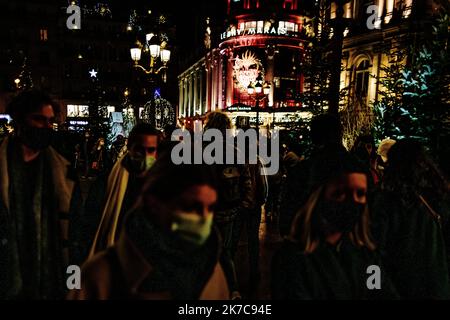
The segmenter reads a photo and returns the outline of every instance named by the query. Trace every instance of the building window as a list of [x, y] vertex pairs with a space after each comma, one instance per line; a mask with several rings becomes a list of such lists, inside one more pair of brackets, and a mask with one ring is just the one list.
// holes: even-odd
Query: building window
[[48, 30], [46, 29], [40, 29], [40, 41], [46, 42], [47, 40], [48, 42]]
[[260, 8], [259, 7], [259, 0], [244, 0], [244, 9]]
[[108, 119], [111, 115], [111, 113], [115, 112], [115, 108], [116, 110], [115, 106], [107, 106]]
[[264, 25], [264, 21], [258, 21], [257, 24], [257, 29], [258, 31], [256, 32], [261, 33], [262, 33]]
[[89, 117], [89, 106], [85, 105], [67, 105], [67, 117]]
[[252, 28], [256, 28], [256, 21], [251, 21], [249, 22], [245, 22], [245, 29], [247, 30]]
[[368, 87], [370, 75], [369, 66], [369, 62], [366, 58], [358, 64], [355, 70], [355, 93], [356, 97], [364, 99], [367, 97], [368, 93]]

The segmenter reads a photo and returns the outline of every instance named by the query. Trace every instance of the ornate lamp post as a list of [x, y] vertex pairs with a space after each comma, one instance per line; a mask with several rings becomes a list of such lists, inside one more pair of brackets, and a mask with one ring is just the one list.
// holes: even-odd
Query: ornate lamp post
[[[166, 82], [167, 76], [165, 72], [167, 68], [167, 63], [169, 62], [171, 55], [171, 51], [166, 48], [167, 44], [165, 41], [160, 42], [158, 36], [152, 33], [148, 33], [150, 34], [146, 34], [146, 42], [143, 46], [138, 43], [138, 46], [130, 49], [131, 58], [134, 62], [134, 67], [142, 70], [147, 74], [158, 74], [162, 71], [164, 71], [162, 76], [163, 82]], [[149, 65], [148, 69], [145, 67], [139, 64], [142, 56], [142, 51], [144, 51], [144, 55], [149, 53]], [[156, 66], [158, 59], [162, 65], [158, 69]]]
[[[162, 71], [162, 79], [165, 84], [167, 80], [167, 65], [171, 57], [171, 51], [167, 47], [167, 43], [164, 41], [160, 41], [159, 37], [152, 33], [146, 34], [146, 40], [144, 45], [138, 42], [136, 47], [131, 48], [130, 51], [131, 58], [134, 62], [133, 67], [142, 71], [146, 74], [154, 77]], [[150, 124], [155, 125], [155, 110], [149, 110]], [[155, 79], [152, 78], [150, 82], [151, 84], [151, 101], [154, 102], [154, 83]], [[148, 54], [148, 67], [140, 64], [141, 58], [147, 56]], [[151, 103], [151, 109], [154, 109], [154, 103]]]
[[267, 98], [270, 92], [270, 86], [267, 82], [263, 84], [263, 80], [261, 74], [259, 74], [254, 84], [252, 83], [251, 82], [247, 88], [247, 91], [250, 96], [254, 95], [255, 103], [255, 107], [257, 115], [256, 116], [256, 128], [259, 136], [259, 110], [260, 112], [259, 102]]

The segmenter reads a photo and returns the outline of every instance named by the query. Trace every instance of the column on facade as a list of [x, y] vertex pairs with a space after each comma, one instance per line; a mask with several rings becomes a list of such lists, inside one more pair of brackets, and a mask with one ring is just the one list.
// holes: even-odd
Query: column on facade
[[274, 67], [275, 63], [274, 62], [275, 56], [272, 56], [274, 57], [268, 59], [266, 72], [265, 79], [270, 85], [270, 90], [268, 98], [268, 106], [272, 107], [274, 104], [274, 94], [275, 90], [274, 73]]
[[234, 85], [233, 76], [233, 70], [234, 72], [232, 61], [233, 56], [233, 52], [230, 50], [227, 55], [225, 60], [226, 66], [226, 79], [225, 83], [226, 89], [226, 106], [228, 107], [232, 105], [234, 103], [233, 98]]
[[[352, 80], [352, 73], [351, 58], [348, 52], [344, 52], [342, 61], [343, 69], [344, 69], [341, 73], [341, 79], [344, 78], [344, 83], [342, 84], [341, 82], [341, 88], [343, 85], [344, 89], [345, 87], [350, 88]], [[343, 103], [349, 107], [351, 102], [350, 95], [346, 94], [343, 99]]]
[[389, 23], [392, 18], [394, 5], [394, 0], [387, 0], [386, 3], [386, 15], [384, 19], [385, 24], [386, 23]]
[[194, 114], [193, 96], [193, 75], [192, 73], [188, 75], [189, 83], [189, 104], [188, 102], [189, 108], [189, 116], [193, 116]]
[[212, 59], [211, 74], [211, 110], [214, 111], [215, 111], [216, 107], [216, 103], [217, 81], [217, 67], [216, 62], [213, 55]]
[[198, 111], [199, 104], [198, 103], [198, 69], [195, 69], [193, 75], [193, 111], [194, 115], [196, 115]]
[[376, 100], [377, 92], [377, 81], [379, 73], [380, 59], [380, 55], [378, 54], [374, 54], [372, 60], [371, 58], [372, 63], [372, 67], [370, 71], [370, 74], [368, 88], [368, 102], [370, 103], [375, 101]]
[[184, 101], [183, 94], [183, 80], [181, 77], [179, 80], [179, 95], [178, 112], [178, 117], [181, 117], [183, 114], [183, 105]]
[[184, 81], [184, 99], [183, 116], [185, 117], [189, 116], [188, 115], [188, 81], [187, 77], [185, 77], [183, 83]]
[[211, 70], [210, 65], [209, 67], [207, 62], [207, 65], [205, 69], [205, 74], [206, 80], [205, 78], [206, 84], [206, 96], [205, 107], [207, 112], [210, 111], [211, 111], [211, 97], [210, 93], [211, 89]]
[[381, 18], [383, 14], [385, 2], [385, 0], [377, 0], [378, 13], [377, 15], [378, 21], [376, 22], [376, 26], [379, 27], [379, 25], [381, 22]]
[[204, 95], [203, 84], [203, 77], [204, 67], [202, 64], [199, 69], [199, 83], [200, 81], [199, 90], [199, 102], [200, 114], [203, 114], [204, 112], [203, 95]]
[[219, 109], [223, 109], [224, 107], [223, 94], [223, 62], [224, 60], [220, 52], [217, 52], [218, 71], [218, 86], [217, 90], [216, 105], [217, 103]]

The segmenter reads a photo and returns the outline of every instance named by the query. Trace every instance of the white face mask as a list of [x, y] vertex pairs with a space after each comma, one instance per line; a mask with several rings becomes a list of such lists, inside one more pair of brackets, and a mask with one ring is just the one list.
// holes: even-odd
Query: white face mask
[[199, 246], [203, 245], [207, 240], [211, 232], [213, 220], [213, 213], [209, 213], [206, 217], [199, 216], [198, 214], [193, 212], [187, 213], [188, 212], [177, 211], [174, 215], [173, 224], [172, 222], [171, 230], [181, 238], [191, 243], [195, 244]]

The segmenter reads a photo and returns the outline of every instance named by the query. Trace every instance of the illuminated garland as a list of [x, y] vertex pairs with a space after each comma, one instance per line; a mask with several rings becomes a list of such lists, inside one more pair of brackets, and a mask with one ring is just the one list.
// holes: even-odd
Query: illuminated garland
[[168, 100], [161, 98], [156, 92], [154, 101], [150, 100], [144, 105], [144, 109], [142, 113], [142, 121], [151, 123], [152, 113], [152, 104], [154, 107], [154, 121], [156, 129], [163, 129], [166, 125], [175, 125], [175, 110]]

